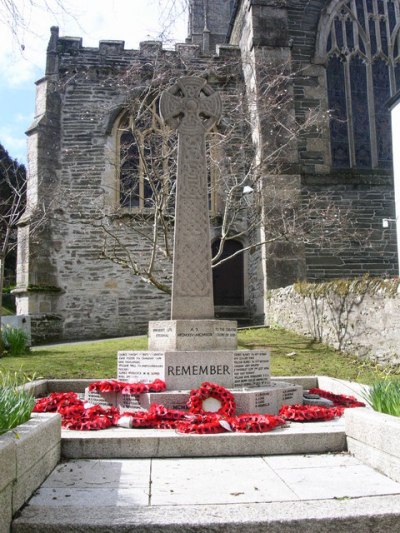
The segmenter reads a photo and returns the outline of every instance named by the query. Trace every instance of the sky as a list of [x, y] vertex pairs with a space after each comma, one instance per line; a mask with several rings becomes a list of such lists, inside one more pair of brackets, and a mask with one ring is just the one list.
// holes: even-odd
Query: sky
[[[73, 36], [82, 37], [84, 46], [98, 46], [99, 40], [125, 40], [125, 49], [137, 49], [141, 41], [159, 39], [164, 30], [165, 47], [173, 47], [173, 41], [183, 42], [187, 34], [187, 17], [182, 11], [183, 0], [179, 0], [178, 5], [172, 0], [16, 0], [12, 2], [21, 15], [21, 22], [15, 26], [5, 7], [6, 1], [0, 0], [0, 142], [6, 149], [11, 157], [26, 165], [26, 137], [25, 132], [33, 120], [35, 96], [35, 81], [43, 77], [46, 57], [46, 52], [51, 26], [59, 26], [61, 36]], [[169, 16], [172, 5], [175, 10], [172, 17]], [[170, 19], [176, 21], [170, 25], [165, 23]]]

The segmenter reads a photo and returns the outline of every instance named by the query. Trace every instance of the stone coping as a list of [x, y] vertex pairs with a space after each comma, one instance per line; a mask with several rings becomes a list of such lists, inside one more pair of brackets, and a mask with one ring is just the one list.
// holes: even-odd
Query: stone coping
[[377, 412], [367, 408], [347, 409], [344, 416], [348, 450], [356, 457], [365, 463], [383, 473], [395, 481], [400, 482], [400, 417], [393, 416]]
[[34, 413], [28, 421], [0, 436], [0, 532], [9, 531], [12, 517], [32, 495], [54, 468], [60, 460], [61, 444], [61, 418], [58, 414], [50, 413]]

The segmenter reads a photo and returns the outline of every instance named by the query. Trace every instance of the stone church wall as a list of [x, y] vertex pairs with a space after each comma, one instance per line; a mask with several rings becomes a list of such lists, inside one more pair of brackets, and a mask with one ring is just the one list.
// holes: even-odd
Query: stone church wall
[[[271, 289], [292, 283], [304, 275], [310, 280], [320, 280], [338, 277], [353, 277], [367, 272], [377, 276], [398, 274], [398, 262], [395, 224], [383, 229], [382, 218], [395, 218], [395, 206], [392, 170], [332, 169], [328, 120], [326, 64], [317, 54], [319, 31], [327, 31], [320, 27], [320, 21], [328, 6], [332, 10], [334, 2], [327, 0], [287, 0], [283, 2], [276, 0], [244, 0], [237, 3], [237, 16], [230, 35], [231, 42], [240, 45], [241, 49], [256, 57], [254, 50], [258, 50], [264, 62], [275, 62], [277, 55], [289, 58], [294, 77], [292, 86], [294, 114], [300, 123], [311, 109], [321, 112], [321, 124], [319, 128], [309, 132], [297, 139], [296, 155], [288, 153], [286, 183], [299, 181], [298, 193], [304, 202], [320, 202], [344, 213], [352, 228], [341, 243], [308, 244], [298, 252], [297, 262], [283, 253], [280, 260], [278, 250], [284, 251], [285, 246], [274, 246], [266, 253], [266, 286]], [[264, 133], [261, 128], [259, 143], [263, 143]], [[259, 70], [255, 62], [255, 71]]]
[[[293, 195], [305, 202], [311, 200], [342, 209], [357, 231], [338, 243], [308, 244], [294, 248], [279, 242], [268, 248], [250, 249], [245, 256], [247, 311], [259, 324], [269, 312], [264, 298], [267, 290], [287, 285], [305, 276], [312, 280], [359, 276], [366, 273], [378, 276], [398, 274], [395, 227], [382, 228], [382, 219], [395, 217], [392, 170], [332, 170], [328, 118], [326, 64], [316, 52], [321, 18], [334, 3], [328, 0], [213, 0], [209, 37], [204, 30], [203, 1], [192, 0], [194, 9], [189, 44], [177, 45], [176, 51], [163, 51], [157, 42], [142, 43], [140, 50], [125, 50], [123, 41], [101, 41], [98, 48], [84, 48], [80, 38], [60, 38], [54, 27], [48, 50], [46, 76], [38, 81], [35, 119], [29, 131], [29, 196], [37, 205], [44, 202], [49, 215], [45, 225], [34, 239], [27, 238], [30, 222], [28, 215], [20, 225], [17, 301], [18, 314], [31, 314], [36, 325], [44, 315], [53, 336], [59, 331], [62, 338], [89, 338], [144, 333], [148, 319], [168, 318], [169, 298], [132, 275], [126, 269], [101, 259], [103, 235], [94, 222], [99, 211], [115, 202], [115, 145], [113, 126], [128, 100], [153, 72], [150, 65], [156, 56], [170, 62], [178, 75], [201, 72], [223, 97], [225, 121], [235, 120], [235, 101], [245, 93], [257, 92], [257, 65], [287, 61], [294, 74], [291, 89], [293, 96], [287, 116], [301, 122], [311, 108], [326, 115], [321, 126], [296, 139], [285, 153], [284, 172], [277, 176], [263, 176], [267, 194], [271, 183], [293, 188]], [[257, 154], [262, 165], [262, 146], [266, 139], [268, 127], [252, 108], [250, 117]], [[214, 56], [214, 47], [227, 27], [227, 12], [236, 14], [226, 39], [239, 47], [244, 58], [242, 76], [238, 51], [235, 46], [221, 46]], [[132, 235], [130, 246], [139, 252], [144, 242]], [[249, 235], [243, 246], [262, 240], [263, 235]], [[125, 74], [133, 66], [142, 73], [133, 80]], [[165, 264], [165, 273], [170, 272], [170, 264]]]
[[[391, 295], [386, 292], [382, 281], [382, 288], [372, 294], [367, 292], [345, 292], [339, 285], [339, 291], [331, 290], [324, 291], [318, 296], [300, 292], [292, 286], [274, 290], [270, 292], [267, 298], [269, 323], [272, 327], [279, 326], [299, 333], [361, 358], [365, 357], [385, 364], [400, 365], [400, 331], [398, 327], [398, 318], [400, 311], [400, 293], [395, 291]], [[360, 280], [360, 284], [369, 283]], [[389, 280], [389, 284], [394, 282]]]
[[[123, 110], [130, 95], [145, 81], [146, 71], [156, 55], [171, 64], [178, 76], [193, 72], [208, 73], [212, 85], [221, 92], [227, 117], [241, 95], [236, 86], [241, 82], [238, 49], [223, 46], [216, 57], [201, 57], [197, 45], [177, 45], [177, 51], [163, 51], [159, 43], [151, 42], [142, 43], [140, 50], [125, 50], [122, 41], [101, 41], [98, 48], [84, 48], [80, 39], [59, 37], [54, 27], [49, 49], [46, 77], [38, 82], [38, 102], [37, 117], [29, 132], [31, 171], [31, 196], [45, 202], [48, 215], [40, 233], [33, 239], [20, 238], [20, 283], [17, 289], [18, 314], [31, 314], [34, 341], [54, 340], [57, 335], [64, 339], [75, 339], [131, 335], [145, 332], [149, 320], [168, 319], [170, 310], [170, 297], [130, 273], [128, 269], [101, 258], [105, 235], [98, 223], [100, 214], [112, 209], [117, 199], [116, 145], [113, 136], [113, 122]], [[139, 263], [146, 254], [146, 241], [137, 234], [123, 236]], [[221, 66], [228, 61], [233, 62], [239, 70], [239, 76], [223, 76]], [[162, 278], [166, 281], [171, 272], [171, 263], [159, 259], [158, 271], [164, 271]], [[131, 67], [142, 73], [142, 80], [128, 74]], [[112, 229], [118, 233], [118, 219]], [[213, 77], [213, 65], [219, 74]], [[21, 236], [28, 228], [20, 227]]]

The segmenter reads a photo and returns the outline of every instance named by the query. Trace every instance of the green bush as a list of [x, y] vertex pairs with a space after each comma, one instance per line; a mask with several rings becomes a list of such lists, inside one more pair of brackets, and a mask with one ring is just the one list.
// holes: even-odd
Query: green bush
[[28, 343], [28, 337], [26, 333], [23, 329], [12, 327], [6, 324], [1, 331], [2, 341], [5, 349], [9, 355], [17, 356], [26, 354], [29, 350]]
[[20, 385], [27, 379], [20, 371], [13, 374], [0, 371], [0, 435], [29, 420], [35, 403], [35, 398]]
[[383, 380], [373, 384], [365, 394], [365, 398], [374, 410], [387, 414], [395, 416], [400, 416], [400, 382], [391, 380]]

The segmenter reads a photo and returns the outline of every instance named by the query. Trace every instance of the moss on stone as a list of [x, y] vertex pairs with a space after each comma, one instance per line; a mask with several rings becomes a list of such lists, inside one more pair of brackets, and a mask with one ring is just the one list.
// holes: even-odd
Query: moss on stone
[[334, 295], [338, 296], [345, 297], [351, 294], [358, 295], [363, 295], [367, 294], [372, 295], [382, 294], [393, 298], [397, 295], [400, 282], [399, 278], [391, 278], [389, 279], [372, 277], [366, 274], [361, 277], [345, 279], [334, 279], [326, 282], [314, 283], [299, 281], [293, 285], [294, 290], [302, 296], [316, 299]]

